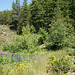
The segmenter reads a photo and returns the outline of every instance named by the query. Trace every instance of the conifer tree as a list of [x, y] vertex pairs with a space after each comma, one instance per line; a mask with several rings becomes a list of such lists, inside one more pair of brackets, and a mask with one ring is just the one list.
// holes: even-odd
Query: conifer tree
[[20, 1], [18, 0], [16, 0], [16, 3], [13, 2], [12, 6], [13, 10], [13, 21], [16, 27], [17, 27], [18, 21], [19, 21], [20, 13]]
[[75, 0], [71, 0], [71, 3], [70, 8], [71, 12], [70, 16], [72, 20], [72, 24], [74, 28], [74, 34], [75, 32]]
[[28, 15], [28, 9], [27, 0], [24, 0], [23, 5], [21, 11], [22, 23], [23, 26], [26, 26], [27, 25]]
[[39, 31], [39, 27], [43, 27], [44, 23], [43, 25], [44, 21], [43, 19], [44, 17], [43, 16], [45, 11], [44, 10], [41, 4], [38, 0], [32, 0], [31, 9], [31, 23], [32, 23], [36, 30], [37, 31]]
[[51, 23], [51, 22], [53, 18], [54, 14], [54, 8], [56, 7], [55, 0], [45, 0], [43, 3], [43, 7], [45, 11], [44, 18], [45, 26], [48, 31], [49, 24]]

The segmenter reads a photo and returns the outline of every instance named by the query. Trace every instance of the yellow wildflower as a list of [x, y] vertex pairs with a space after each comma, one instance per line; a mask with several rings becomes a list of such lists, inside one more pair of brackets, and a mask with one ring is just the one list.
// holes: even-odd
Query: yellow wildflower
[[4, 68], [4, 64], [2, 67]]
[[6, 70], [2, 69], [2, 73], [3, 72]]
[[14, 62], [14, 66], [16, 63], [17, 62]]
[[13, 70], [11, 70], [8, 75], [14, 75], [13, 72], [14, 74]]

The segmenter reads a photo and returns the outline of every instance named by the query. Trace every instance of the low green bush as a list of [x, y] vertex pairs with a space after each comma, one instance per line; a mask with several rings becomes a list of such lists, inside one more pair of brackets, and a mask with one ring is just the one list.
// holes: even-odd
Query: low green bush
[[2, 64], [7, 63], [8, 63], [8, 56], [7, 58], [4, 54], [4, 56], [0, 56], [0, 63], [4, 63]]
[[63, 56], [62, 58], [56, 59], [57, 58], [53, 55], [51, 56], [49, 56], [48, 63], [47, 72], [51, 72], [56, 73], [62, 72], [67, 73], [71, 68], [74, 72], [74, 68], [73, 70], [74, 66], [73, 68], [74, 64], [72, 64], [72, 60], [70, 56]]
[[25, 52], [29, 52], [33, 53], [38, 50], [40, 51], [40, 46], [39, 48], [38, 40], [39, 36], [36, 34], [31, 34], [33, 35], [29, 34], [28, 35], [20, 36], [18, 36], [12, 40], [12, 42], [8, 44], [5, 44], [3, 47], [3, 51], [9, 51], [13, 53], [18, 52], [24, 51]]
[[73, 34], [70, 38], [70, 43], [71, 41], [70, 46], [75, 49], [75, 36]]
[[3, 48], [3, 51], [9, 51], [14, 53], [17, 52], [21, 51], [28, 48], [26, 39], [24, 37], [18, 36], [20, 37], [16, 37], [11, 43], [7, 44], [5, 44]]
[[71, 50], [66, 50], [66, 53], [71, 56], [75, 56], [75, 50], [73, 49]]
[[48, 37], [48, 32], [44, 29], [42, 28], [41, 27], [39, 31], [40, 37], [38, 39], [39, 44], [44, 44], [44, 40], [45, 42], [47, 35]]

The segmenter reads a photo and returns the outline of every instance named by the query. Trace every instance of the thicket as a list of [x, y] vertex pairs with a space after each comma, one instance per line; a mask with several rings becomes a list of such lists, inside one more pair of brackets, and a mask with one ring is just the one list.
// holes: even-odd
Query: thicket
[[57, 58], [53, 55], [51, 56], [49, 56], [48, 62], [47, 73], [58, 75], [56, 74], [65, 74], [69, 71], [71, 70], [73, 72], [75, 68], [74, 63], [73, 65], [72, 60], [70, 56], [69, 55], [65, 56], [65, 55], [59, 59], [55, 59]]
[[33, 35], [35, 34], [30, 35], [32, 34], [28, 34], [28, 36], [26, 35], [22, 36], [18, 36], [13, 39], [11, 43], [7, 44], [5, 43], [3, 47], [3, 51], [9, 51], [14, 53], [17, 52], [23, 52], [28, 53], [26, 52], [33, 53], [41, 51], [40, 47], [39, 46], [38, 40], [39, 36], [37, 34]]
[[[21, 38], [16, 38], [18, 39], [13, 41], [15, 42], [13, 42], [7, 46], [4, 46], [4, 49], [7, 50], [11, 50], [11, 52], [19, 51], [26, 49], [27, 49], [28, 52], [28, 48], [29, 49], [33, 50], [30, 52], [34, 52], [34, 48], [39, 47], [39, 45], [40, 45], [44, 44], [48, 50], [53, 49], [59, 49], [65, 47], [65, 46], [75, 48], [75, 41], [74, 43], [75, 37], [75, 9], [74, 11], [75, 7], [75, 1], [73, 0], [32, 0], [32, 4], [31, 2], [28, 6], [27, 1], [28, 0], [24, 0], [23, 4], [24, 5], [20, 6], [20, 1], [18, 0], [15, 1], [17, 2], [13, 2], [12, 5], [12, 10], [8, 11], [9, 10], [5, 11], [1, 11], [0, 14], [0, 24], [10, 25], [14, 25], [13, 26], [14, 29], [15, 27], [17, 34], [21, 35], [25, 35], [20, 37], [23, 37]], [[34, 39], [35, 41], [35, 42], [33, 41]], [[13, 47], [13, 51], [12, 50]]]

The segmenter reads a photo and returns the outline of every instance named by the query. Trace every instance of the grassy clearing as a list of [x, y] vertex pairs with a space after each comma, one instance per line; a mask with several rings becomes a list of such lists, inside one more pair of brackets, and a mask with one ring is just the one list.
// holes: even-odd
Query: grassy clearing
[[[4, 75], [17, 75], [15, 74], [21, 75], [49, 75], [47, 72], [48, 61], [48, 57], [53, 55], [57, 58], [55, 59], [59, 59], [66, 55], [68, 55], [67, 52], [67, 50], [58, 50], [60, 51], [52, 51], [45, 53], [43, 52], [39, 54], [34, 55], [33, 53], [33, 58], [29, 57], [30, 54], [29, 54], [25, 56], [25, 60], [19, 61], [21, 62], [15, 62], [17, 61], [14, 62], [2, 63], [0, 67], [1, 69], [1, 73]], [[64, 74], [62, 70], [62, 73], [60, 70], [60, 73], [56, 74], [54, 72], [54, 75], [59, 75], [63, 75]], [[9, 61], [11, 61], [11, 55], [13, 54], [9, 53], [7, 54], [9, 58]], [[24, 54], [22, 53], [20, 53], [20, 54], [22, 58]], [[72, 50], [73, 49], [68, 49], [68, 50]], [[51, 75], [53, 75], [53, 74], [50, 73], [50, 74]], [[74, 57], [70, 57], [73, 58], [75, 59]]]

